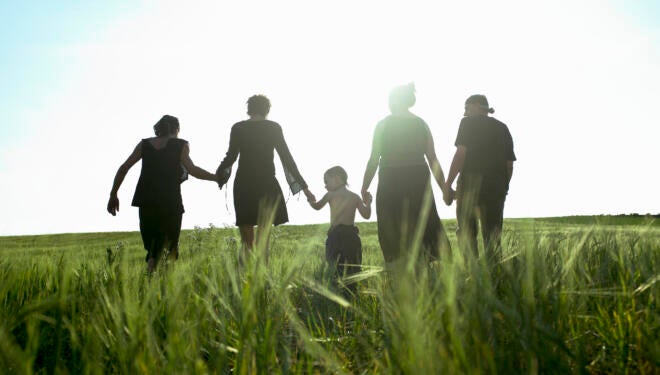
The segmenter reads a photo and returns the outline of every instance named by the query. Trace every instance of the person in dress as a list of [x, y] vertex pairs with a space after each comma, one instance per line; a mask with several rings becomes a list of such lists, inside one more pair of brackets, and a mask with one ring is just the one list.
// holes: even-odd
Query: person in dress
[[[460, 123], [455, 143], [457, 148], [446, 181], [447, 188], [444, 200], [449, 206], [455, 196], [457, 203], [456, 212], [458, 225], [457, 234], [460, 246], [466, 251], [472, 251], [478, 255], [477, 236], [477, 223], [480, 223], [486, 258], [491, 267], [501, 262], [501, 236], [504, 204], [513, 171], [513, 164], [516, 159], [513, 147], [513, 141], [507, 125], [488, 115], [495, 110], [490, 108], [485, 95], [472, 95], [466, 100], [464, 116]], [[458, 180], [456, 193], [450, 188], [458, 175]]]
[[147, 253], [146, 258], [149, 273], [153, 272], [165, 250], [173, 260], [178, 258], [178, 246], [182, 216], [184, 212], [180, 188], [180, 184], [187, 179], [188, 173], [199, 179], [216, 181], [215, 175], [195, 165], [189, 156], [190, 150], [188, 142], [178, 138], [179, 122], [176, 117], [165, 115], [153, 126], [156, 137], [141, 140], [127, 159], [119, 168], [115, 176], [106, 210], [115, 217], [119, 209], [118, 191], [127, 173], [133, 165], [142, 159], [142, 168], [132, 202], [133, 206], [139, 207], [140, 231], [144, 247]]
[[[358, 195], [347, 189], [347, 173], [342, 167], [336, 166], [327, 170], [324, 175], [325, 186], [328, 191], [319, 201], [309, 200], [310, 207], [319, 210], [329, 203], [330, 208], [330, 228], [327, 233], [326, 246], [326, 260], [335, 270], [335, 277], [349, 276], [360, 272], [362, 260], [362, 247], [358, 229], [355, 225], [355, 214], [357, 210], [363, 218], [369, 219], [371, 215], [371, 200], [369, 196], [364, 203]], [[351, 283], [348, 289], [356, 293], [356, 283]]]
[[281, 126], [277, 123], [266, 118], [271, 108], [269, 99], [262, 95], [254, 95], [247, 100], [247, 113], [250, 119], [234, 124], [231, 129], [229, 147], [225, 157], [217, 169], [219, 187], [222, 188], [229, 180], [233, 164], [238, 159], [238, 166], [235, 177], [233, 194], [236, 217], [236, 224], [239, 228], [244, 252], [251, 252], [255, 243], [255, 225], [263, 235], [259, 240], [267, 248], [271, 225], [278, 225], [288, 222], [288, 215], [283, 193], [275, 176], [274, 151], [277, 151], [282, 163], [287, 182], [293, 195], [303, 190], [308, 199], [314, 199], [313, 195], [308, 189], [305, 181], [300, 174], [284, 138]]
[[[435, 260], [441, 252], [450, 252], [450, 244], [437, 212], [431, 186], [429, 168], [442, 192], [446, 190], [443, 172], [437, 159], [432, 135], [425, 121], [410, 111], [416, 100], [414, 84], [395, 87], [390, 93], [389, 99], [390, 114], [377, 124], [373, 138], [371, 153], [364, 175], [361, 193], [365, 202], [370, 198], [369, 187], [378, 169], [379, 175], [376, 203], [379, 242], [386, 263], [392, 263], [411, 253], [415, 246], [419, 246], [422, 257], [428, 260]], [[419, 227], [421, 231], [421, 241], [416, 241], [415, 234]]]

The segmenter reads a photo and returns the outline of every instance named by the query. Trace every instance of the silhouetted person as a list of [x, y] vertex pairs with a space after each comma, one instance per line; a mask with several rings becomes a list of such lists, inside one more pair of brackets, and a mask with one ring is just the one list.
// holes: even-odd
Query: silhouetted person
[[430, 260], [437, 258], [439, 251], [450, 252], [450, 245], [436, 209], [431, 186], [429, 167], [442, 191], [445, 191], [444, 176], [436, 156], [432, 134], [424, 120], [410, 112], [409, 108], [416, 102], [414, 86], [410, 84], [394, 88], [389, 95], [389, 103], [391, 114], [377, 124], [374, 134], [371, 155], [365, 171], [361, 195], [366, 202], [370, 195], [368, 189], [376, 171], [380, 171], [376, 201], [379, 242], [386, 262], [390, 263], [409, 253], [413, 245], [416, 228], [423, 226], [423, 234], [421, 243], [422, 255]]
[[254, 95], [247, 100], [247, 112], [249, 119], [232, 125], [228, 152], [216, 171], [220, 188], [229, 181], [232, 166], [240, 154], [234, 185], [234, 202], [236, 217], [236, 224], [239, 228], [244, 251], [251, 251], [255, 242], [254, 227], [259, 226], [266, 238], [264, 242], [267, 246], [270, 229], [262, 227], [271, 224], [277, 225], [288, 222], [288, 215], [282, 191], [275, 176], [274, 151], [278, 153], [283, 166], [286, 178], [292, 193], [296, 194], [302, 190], [308, 198], [314, 198], [307, 188], [307, 184], [301, 176], [288, 148], [279, 124], [266, 119], [270, 109], [270, 101], [264, 95]]
[[[355, 217], [356, 209], [367, 220], [371, 215], [371, 197], [367, 197], [367, 201], [363, 202], [359, 196], [347, 189], [347, 173], [341, 166], [335, 166], [326, 171], [324, 175], [325, 186], [328, 191], [319, 201], [309, 200], [310, 207], [319, 210], [329, 203], [330, 208], [330, 228], [327, 233], [326, 246], [326, 260], [335, 270], [335, 277], [349, 276], [360, 272], [362, 260], [362, 246], [358, 229], [355, 225]], [[357, 290], [354, 282], [349, 288], [354, 294]]]
[[140, 229], [144, 247], [147, 252], [146, 259], [150, 274], [155, 268], [165, 248], [172, 259], [178, 259], [178, 244], [181, 226], [182, 215], [184, 211], [180, 189], [180, 184], [187, 179], [188, 172], [196, 178], [215, 181], [217, 176], [194, 165], [189, 155], [189, 146], [187, 141], [177, 138], [179, 131], [179, 123], [176, 117], [164, 115], [154, 126], [156, 137], [144, 139], [138, 144], [125, 162], [121, 165], [116, 174], [107, 207], [108, 212], [114, 216], [119, 209], [118, 190], [130, 168], [142, 158], [142, 169], [131, 205], [139, 207]]
[[457, 234], [460, 245], [465, 249], [470, 249], [478, 255], [477, 236], [477, 222], [480, 222], [488, 264], [497, 264], [502, 258], [500, 241], [503, 221], [503, 208], [513, 170], [513, 163], [516, 159], [511, 135], [506, 125], [487, 114], [495, 112], [489, 105], [486, 97], [482, 95], [472, 95], [466, 100], [464, 117], [461, 121], [455, 143], [456, 149], [446, 183], [448, 189], [444, 197], [445, 203], [450, 204], [454, 194], [451, 187], [456, 176], [460, 173], [455, 194], [457, 202]]

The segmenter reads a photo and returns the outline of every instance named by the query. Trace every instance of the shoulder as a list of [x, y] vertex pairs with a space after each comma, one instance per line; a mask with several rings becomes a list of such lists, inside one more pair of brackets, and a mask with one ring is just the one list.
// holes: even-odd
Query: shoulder
[[489, 117], [493, 123], [500, 127], [504, 129], [508, 129], [507, 125], [501, 121], [493, 117]]
[[264, 120], [264, 124], [269, 127], [276, 130], [281, 132], [282, 130], [282, 128], [280, 124], [274, 121], [268, 120]]
[[376, 126], [379, 128], [384, 126], [392, 121], [393, 117], [392, 115], [387, 115], [379, 121], [378, 122]]
[[232, 125], [231, 130], [233, 131], [241, 128], [245, 125], [247, 121], [240, 121]]
[[420, 117], [416, 115], [413, 115], [412, 120], [416, 125], [426, 130], [429, 130], [429, 127], [425, 120]]
[[463, 117], [460, 122], [459, 127], [463, 127], [472, 126], [475, 124], [475, 117], [469, 117], [465, 116], [467, 117]]

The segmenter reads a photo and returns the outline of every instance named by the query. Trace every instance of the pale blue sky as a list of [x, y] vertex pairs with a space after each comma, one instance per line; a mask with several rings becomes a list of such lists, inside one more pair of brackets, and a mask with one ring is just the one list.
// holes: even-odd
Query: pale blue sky
[[[505, 211], [507, 217], [552, 216], [578, 214], [660, 212], [657, 141], [660, 137], [656, 113], [660, 95], [660, 3], [656, 1], [482, 1], [452, 2], [420, 1], [337, 1], [330, 3], [286, 0], [231, 2], [194, 1], [0, 2], [0, 157], [0, 194], [5, 202], [0, 218], [0, 235], [137, 229], [137, 211], [129, 206], [140, 165], [132, 169], [120, 191], [121, 211], [117, 218], [104, 212], [113, 174], [141, 137], [150, 137], [152, 124], [166, 112], [181, 119], [181, 137], [190, 141], [194, 162], [213, 171], [226, 151], [230, 125], [244, 118], [246, 97], [263, 92], [273, 100], [272, 119], [281, 123], [290, 147], [306, 180], [318, 197], [323, 193], [322, 172], [336, 163], [346, 167], [352, 187], [359, 188], [374, 124], [387, 113], [386, 94], [393, 85], [416, 81], [419, 103], [412, 109], [432, 126], [441, 165], [447, 172], [464, 99], [472, 93], [486, 93], [496, 110], [495, 116], [509, 125], [519, 157]], [[184, 226], [233, 223], [232, 198], [209, 183], [191, 180], [184, 184]], [[292, 224], [328, 222], [328, 212], [314, 212], [295, 196], [288, 201]], [[442, 205], [435, 189], [441, 218], [454, 218], [454, 208]]]

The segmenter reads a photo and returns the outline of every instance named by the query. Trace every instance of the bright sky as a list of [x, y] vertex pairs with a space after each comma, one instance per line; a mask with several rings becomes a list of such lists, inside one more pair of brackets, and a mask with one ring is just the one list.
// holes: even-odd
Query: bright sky
[[[165, 113], [179, 117], [182, 137], [190, 142], [193, 162], [213, 172], [226, 152], [231, 124], [246, 118], [245, 99], [258, 92], [270, 97], [273, 107], [269, 118], [280, 123], [299, 169], [318, 198], [324, 193], [322, 175], [329, 166], [342, 165], [348, 171], [351, 188], [359, 190], [375, 124], [387, 114], [387, 93], [392, 86], [415, 81], [418, 100], [412, 110], [430, 124], [443, 170], [447, 173], [454, 150], [454, 141], [466, 97], [477, 92], [487, 95], [497, 118], [509, 125], [518, 159], [505, 209], [505, 217], [534, 217], [585, 214], [660, 213], [659, 122], [656, 115], [660, 99], [660, 6], [657, 1], [411, 1], [277, 1], [105, 1], [8, 1], [0, 2], [0, 155], [1, 196], [0, 235], [138, 230], [137, 208], [129, 207], [141, 166], [132, 168], [118, 193], [122, 209], [116, 218], [104, 211], [115, 172], [141, 138], [151, 137], [153, 124]], [[183, 227], [234, 224], [232, 193], [218, 190], [216, 184], [191, 178], [181, 186], [186, 210]], [[289, 197], [288, 209], [292, 224], [329, 222], [329, 211], [312, 211], [302, 196]], [[442, 219], [454, 218], [454, 207], [445, 207], [436, 186], [437, 205]], [[278, 159], [279, 182], [286, 188]]]

